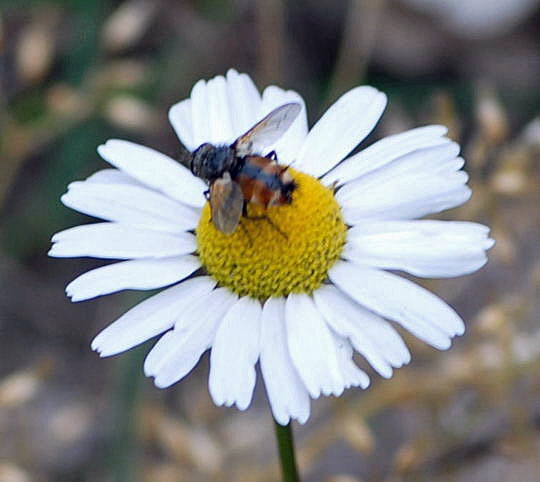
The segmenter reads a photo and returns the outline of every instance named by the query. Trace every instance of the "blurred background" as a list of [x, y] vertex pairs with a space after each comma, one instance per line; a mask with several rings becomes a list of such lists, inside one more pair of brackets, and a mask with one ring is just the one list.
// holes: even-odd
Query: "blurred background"
[[447, 124], [451, 137], [461, 143], [474, 194], [469, 204], [444, 214], [443, 218], [474, 220], [490, 225], [497, 243], [490, 253], [490, 263], [477, 274], [453, 280], [421, 282], [454, 306], [466, 321], [467, 331], [448, 352], [439, 352], [404, 334], [414, 360], [387, 381], [373, 373], [369, 390], [351, 389], [342, 398], [315, 400], [308, 425], [296, 428], [299, 463], [305, 481], [325, 482], [382, 481], [540, 481], [540, 208], [540, 2], [536, 0], [385, 0], [219, 1], [18, 0], [0, 1], [0, 482], [55, 481], [279, 481], [272, 421], [261, 384], [247, 413], [213, 406], [208, 393], [206, 357], [186, 380], [163, 392], [143, 376], [141, 362], [150, 345], [102, 361], [88, 346], [99, 331], [144, 296], [131, 291], [72, 305], [63, 294], [65, 284], [100, 261], [87, 259], [58, 260], [46, 258], [51, 233], [90, 220], [63, 207], [58, 200], [70, 181], [83, 178], [106, 165], [97, 155], [95, 147], [110, 137], [129, 138], [176, 157], [178, 142], [167, 120], [167, 107], [187, 96], [194, 81], [225, 72], [230, 66], [251, 74], [260, 88], [272, 82], [299, 91], [306, 99], [311, 124], [344, 91], [366, 82], [389, 94], [389, 108], [368, 143], [382, 136], [427, 123]]

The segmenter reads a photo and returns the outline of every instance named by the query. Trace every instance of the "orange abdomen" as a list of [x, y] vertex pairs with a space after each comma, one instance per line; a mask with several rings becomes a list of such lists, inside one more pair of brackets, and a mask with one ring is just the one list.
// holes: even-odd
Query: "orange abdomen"
[[287, 171], [287, 167], [281, 166], [273, 160], [269, 158], [258, 156], [246, 156], [245, 163], [234, 179], [240, 186], [245, 200], [264, 207], [283, 205], [291, 202], [291, 194], [295, 187], [294, 181]]

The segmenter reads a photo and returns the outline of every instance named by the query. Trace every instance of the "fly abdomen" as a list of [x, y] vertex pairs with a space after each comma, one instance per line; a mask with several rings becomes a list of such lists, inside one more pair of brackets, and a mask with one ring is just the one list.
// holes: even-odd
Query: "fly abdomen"
[[274, 161], [268, 158], [259, 156], [246, 156], [244, 165], [238, 172], [235, 180], [241, 187], [245, 200], [266, 207], [290, 203], [291, 199], [291, 195], [295, 187], [294, 181], [287, 171], [288, 168], [279, 165]]

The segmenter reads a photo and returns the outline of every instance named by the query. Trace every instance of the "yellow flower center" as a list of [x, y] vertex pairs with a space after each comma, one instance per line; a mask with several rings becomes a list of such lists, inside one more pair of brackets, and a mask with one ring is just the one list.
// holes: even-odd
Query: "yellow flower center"
[[218, 230], [211, 221], [211, 211], [208, 202], [203, 208], [196, 232], [199, 256], [208, 273], [218, 281], [220, 285], [228, 288], [239, 295], [262, 299], [296, 293], [309, 293], [316, 289], [325, 281], [328, 271], [338, 259], [345, 244], [347, 227], [344, 223], [339, 205], [334, 197], [332, 189], [324, 186], [315, 178], [290, 168], [289, 172], [297, 184], [297, 188], [293, 191], [291, 204], [271, 207], [267, 209], [251, 204], [247, 206], [248, 218], [242, 217], [236, 230], [229, 236]]

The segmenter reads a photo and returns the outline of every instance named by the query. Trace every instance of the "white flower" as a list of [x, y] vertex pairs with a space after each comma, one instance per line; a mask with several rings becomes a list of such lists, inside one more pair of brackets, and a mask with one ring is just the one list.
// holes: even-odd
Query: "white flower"
[[[189, 98], [172, 107], [168, 116], [177, 134], [190, 151], [205, 142], [230, 143], [278, 105], [294, 101], [302, 104], [302, 111], [289, 130], [267, 151], [276, 150], [280, 164], [290, 165], [299, 185], [290, 206], [270, 207], [272, 223], [247, 220], [229, 238], [210, 224], [203, 194], [207, 186], [176, 161], [152, 149], [121, 140], [111, 140], [97, 149], [100, 155], [115, 168], [97, 172], [84, 181], [72, 183], [61, 202], [74, 209], [107, 221], [68, 229], [54, 235], [50, 256], [62, 257], [85, 256], [126, 260], [89, 271], [72, 281], [65, 289], [74, 302], [126, 289], [153, 289], [173, 285], [135, 306], [99, 334], [91, 344], [103, 357], [117, 354], [156, 336], [162, 335], [146, 358], [144, 369], [158, 387], [167, 387], [186, 377], [205, 351], [211, 348], [209, 386], [214, 403], [246, 409], [250, 403], [256, 377], [255, 366], [259, 361], [273, 415], [281, 425], [294, 418], [303, 423], [309, 418], [310, 398], [340, 394], [350, 386], [368, 387], [369, 378], [352, 360], [353, 351], [359, 352], [382, 377], [391, 377], [393, 369], [409, 362], [410, 353], [389, 319], [438, 349], [448, 349], [452, 337], [465, 331], [461, 318], [440, 299], [410, 281], [383, 270], [401, 270], [420, 277], [452, 277], [474, 272], [486, 262], [485, 250], [492, 246], [487, 227], [472, 223], [414, 219], [462, 204], [471, 196], [457, 144], [445, 137], [445, 127], [427, 126], [385, 138], [347, 159], [348, 154], [373, 130], [386, 105], [386, 96], [372, 87], [358, 87], [343, 95], [308, 132], [304, 104], [299, 94], [270, 85], [261, 96], [248, 76], [230, 69], [226, 76], [196, 83]], [[196, 271], [203, 266], [209, 275]]]
[[432, 0], [401, 0], [423, 14], [428, 13], [437, 17], [437, 21], [441, 22], [457, 33], [465, 37], [476, 39], [506, 34], [532, 15], [538, 8], [539, 0], [499, 0], [495, 2], [488, 0], [454, 0], [450, 1]]

